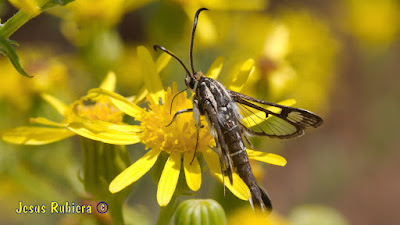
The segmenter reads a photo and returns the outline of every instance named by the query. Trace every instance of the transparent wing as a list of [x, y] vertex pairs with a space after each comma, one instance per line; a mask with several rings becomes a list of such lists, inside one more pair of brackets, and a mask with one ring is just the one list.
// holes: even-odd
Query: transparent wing
[[277, 138], [290, 138], [302, 135], [307, 127], [318, 127], [324, 122], [320, 117], [309, 111], [302, 109], [286, 106], [255, 99], [245, 95], [236, 92], [230, 91], [232, 98], [237, 104], [239, 113], [242, 115], [242, 128], [248, 133], [252, 135], [267, 136]]

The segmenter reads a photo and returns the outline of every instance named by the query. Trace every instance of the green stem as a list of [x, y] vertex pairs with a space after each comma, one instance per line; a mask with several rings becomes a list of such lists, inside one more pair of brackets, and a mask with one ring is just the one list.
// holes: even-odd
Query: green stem
[[110, 193], [108, 189], [109, 184], [117, 175], [131, 164], [126, 148], [108, 144], [81, 137], [83, 157], [83, 169], [84, 173], [83, 178], [83, 183], [86, 191], [92, 195], [95, 200], [104, 201], [109, 205], [109, 212], [112, 220], [112, 224], [120, 225], [124, 224], [122, 208], [124, 201], [131, 190], [132, 186], [118, 193], [114, 194]]
[[112, 222], [112, 224], [119, 225], [123, 225], [124, 223], [122, 207], [123, 207], [123, 203], [118, 199], [114, 199], [110, 201], [109, 206], [109, 211], [111, 216]]
[[0, 27], [0, 39], [7, 39], [22, 26], [30, 20], [38, 15], [42, 12], [55, 6], [60, 5], [64, 5], [68, 3], [73, 0], [67, 0], [59, 1], [58, 3], [50, 0], [41, 0], [36, 2], [37, 6], [42, 10], [36, 14], [28, 13], [22, 10], [20, 10], [4, 23], [2, 27]]
[[179, 200], [177, 195], [175, 193], [167, 206], [163, 207], [161, 207], [159, 217], [157, 223], [157, 225], [168, 225], [176, 209], [179, 204], [180, 200]]
[[35, 16], [27, 13], [21, 10], [20, 10], [9, 19], [6, 22], [0, 29], [0, 39], [7, 39], [22, 26]]

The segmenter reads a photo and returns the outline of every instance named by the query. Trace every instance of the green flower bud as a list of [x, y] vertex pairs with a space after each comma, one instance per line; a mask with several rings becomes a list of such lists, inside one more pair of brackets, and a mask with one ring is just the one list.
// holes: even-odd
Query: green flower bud
[[175, 225], [226, 225], [227, 223], [225, 213], [222, 207], [219, 203], [214, 200], [210, 199], [200, 200], [194, 199], [196, 200], [187, 200], [180, 204], [176, 211], [175, 218]]

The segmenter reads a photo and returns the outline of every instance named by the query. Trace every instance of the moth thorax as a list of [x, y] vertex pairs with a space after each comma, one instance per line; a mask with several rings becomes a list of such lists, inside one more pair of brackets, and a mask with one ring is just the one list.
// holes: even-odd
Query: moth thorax
[[198, 81], [199, 80], [203, 77], [205, 77], [205, 76], [200, 70], [198, 73], [197, 71], [194, 75], [194, 78]]

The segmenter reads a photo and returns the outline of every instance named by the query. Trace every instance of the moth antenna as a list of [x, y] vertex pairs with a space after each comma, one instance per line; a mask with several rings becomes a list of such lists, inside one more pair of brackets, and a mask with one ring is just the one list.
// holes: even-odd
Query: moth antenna
[[192, 69], [192, 74], [195, 74], [195, 71], [193, 65], [193, 44], [195, 32], [197, 25], [198, 18], [201, 11], [205, 10], [209, 10], [206, 8], [200, 8], [196, 13], [195, 15], [194, 22], [192, 30], [190, 46], [190, 53], [189, 53], [191, 69]]
[[156, 52], [158, 48], [159, 49], [163, 51], [171, 56], [177, 60], [183, 67], [188, 75], [192, 77], [193, 76], [189, 71], [182, 61], [176, 56], [174, 54], [163, 47], [159, 45], [154, 45], [153, 47]]

